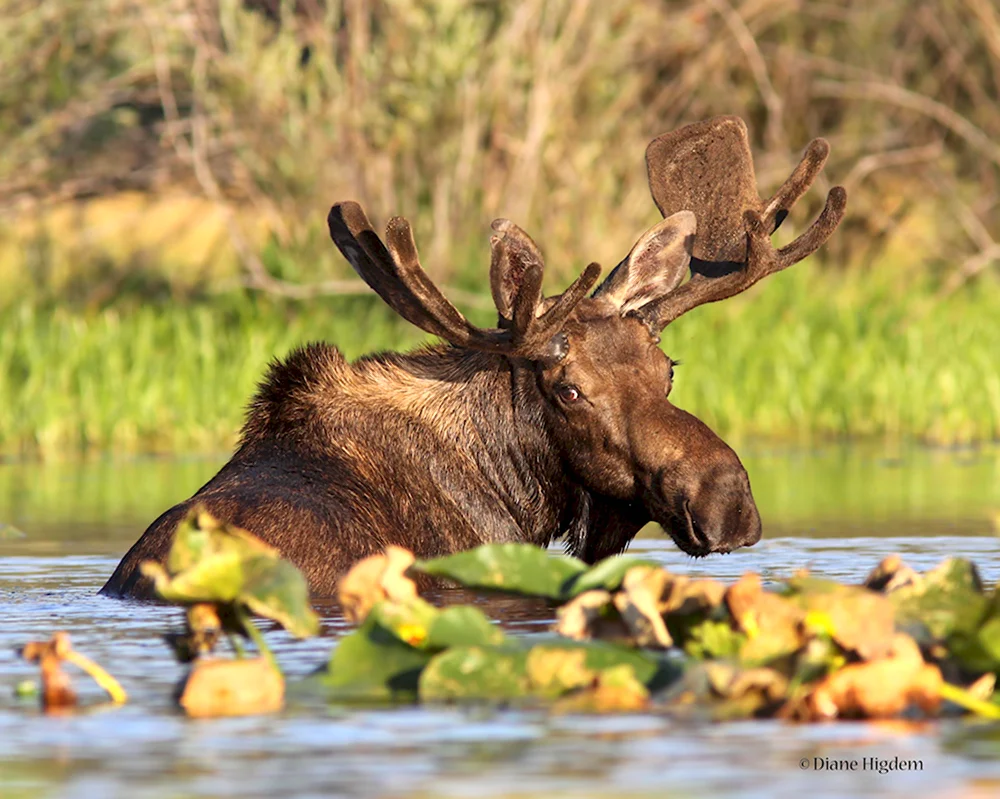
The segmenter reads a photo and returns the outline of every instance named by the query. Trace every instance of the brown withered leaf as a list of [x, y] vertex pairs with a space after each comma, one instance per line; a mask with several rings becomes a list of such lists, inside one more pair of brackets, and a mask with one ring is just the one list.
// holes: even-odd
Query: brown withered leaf
[[370, 556], [356, 563], [340, 581], [338, 587], [338, 599], [343, 608], [345, 617], [354, 624], [361, 624], [376, 603], [387, 599], [398, 602], [406, 602], [418, 596], [416, 585], [405, 573], [416, 559], [410, 551], [390, 544], [383, 554]]
[[725, 598], [726, 587], [723, 583], [710, 579], [691, 579], [678, 574], [667, 587], [661, 599], [660, 612], [665, 615], [669, 614], [686, 615], [709, 613], [721, 604]]
[[76, 706], [77, 698], [72, 686], [70, 678], [62, 669], [62, 661], [71, 648], [68, 635], [63, 632], [56, 632], [49, 641], [27, 643], [21, 650], [22, 657], [29, 662], [39, 662], [42, 684], [41, 702], [43, 707], [47, 712]]
[[582, 649], [571, 649], [536, 647], [529, 651], [526, 662], [526, 673], [532, 689], [544, 696], [560, 696], [568, 691], [591, 685], [597, 676], [595, 671], [586, 667], [586, 651]]
[[895, 629], [895, 613], [892, 603], [882, 594], [867, 588], [841, 585], [831, 581], [808, 577], [791, 579], [789, 585], [793, 592], [787, 599], [805, 612], [805, 625], [808, 632], [825, 632], [845, 651], [856, 653], [863, 660], [876, 659], [887, 655]]
[[740, 653], [740, 660], [748, 664], [765, 663], [799, 649], [805, 642], [803, 627], [805, 613], [788, 599], [763, 589], [759, 575], [752, 573], [747, 573], [725, 591], [725, 602], [733, 619], [738, 627], [748, 638]]
[[196, 661], [182, 684], [178, 702], [189, 717], [210, 717], [248, 715], [276, 712], [283, 708], [284, 694], [284, 681], [281, 675], [266, 658], [254, 658], [237, 660], [203, 659]]
[[558, 609], [556, 622], [553, 629], [559, 635], [576, 640], [603, 640], [621, 642], [630, 641], [630, 632], [614, 605], [611, 593], [602, 589], [596, 589], [583, 592]]
[[913, 704], [929, 713], [936, 710], [941, 700], [942, 677], [939, 668], [924, 662], [916, 642], [908, 635], [897, 633], [892, 640], [889, 656], [878, 660], [849, 665], [829, 676], [814, 687], [806, 696], [797, 717], [813, 720], [840, 718], [887, 718], [897, 716]]
[[647, 709], [650, 701], [648, 688], [636, 677], [633, 667], [627, 663], [599, 671], [594, 680], [588, 685], [558, 700], [552, 708], [557, 712], [590, 712], [603, 713], [636, 711]]
[[668, 648], [674, 644], [661, 615], [660, 607], [662, 597], [673, 579], [672, 575], [662, 569], [646, 566], [639, 566], [629, 570], [624, 577], [621, 590], [614, 595], [614, 604], [628, 628], [636, 645], [644, 647]]
[[784, 699], [788, 689], [788, 680], [776, 670], [764, 667], [744, 668], [721, 662], [706, 662], [704, 665], [712, 692], [722, 699], [739, 700], [750, 696], [759, 697], [762, 703], [774, 703]]
[[900, 588], [917, 583], [920, 579], [920, 575], [904, 563], [900, 555], [892, 554], [883, 559], [868, 575], [862, 584], [865, 588], [884, 593], [890, 593]]
[[77, 700], [69, 676], [62, 671], [62, 662], [68, 662], [85, 672], [106, 692], [114, 703], [121, 704], [127, 700], [126, 693], [119, 683], [106, 671], [96, 663], [73, 649], [68, 634], [61, 631], [53, 634], [50, 641], [30, 642], [21, 649], [21, 654], [27, 661], [39, 663], [42, 677], [42, 689], [41, 698], [43, 707], [48, 713], [76, 706]]

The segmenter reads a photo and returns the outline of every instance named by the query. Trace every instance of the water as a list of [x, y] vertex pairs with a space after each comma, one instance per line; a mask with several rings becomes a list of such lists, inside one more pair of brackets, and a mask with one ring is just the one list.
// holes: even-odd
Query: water
[[[88, 797], [425, 796], [526, 797], [530, 796], [835, 797], [845, 796], [970, 797], [1000, 796], [1000, 726], [964, 722], [794, 725], [748, 722], [709, 725], [672, 720], [656, 713], [599, 717], [489, 708], [419, 707], [352, 709], [293, 699], [279, 717], [188, 721], [173, 709], [170, 692], [181, 673], [158, 636], [181, 619], [176, 609], [104, 599], [95, 595], [125, 549], [160, 511], [197, 488], [220, 465], [217, 459], [0, 465], [0, 581], [0, 797]], [[973, 558], [989, 582], [1000, 578], [996, 530], [1000, 508], [1000, 453], [910, 450], [887, 454], [834, 448], [758, 452], [745, 459], [765, 523], [765, 540], [751, 550], [694, 561], [685, 557], [654, 529], [645, 530], [632, 549], [679, 571], [728, 579], [752, 569], [774, 580], [807, 565], [816, 574], [857, 582], [886, 554], [899, 551], [914, 568], [927, 568], [949, 555]], [[99, 691], [81, 677], [74, 683], [90, 709], [67, 717], [45, 717], [32, 701], [15, 700], [12, 687], [34, 671], [14, 655], [16, 645], [66, 629], [77, 648], [107, 666], [130, 692], [130, 703], [119, 710], [99, 706]], [[290, 673], [302, 676], [323, 662], [346, 626], [334, 605], [321, 605], [323, 636], [300, 643], [273, 629], [266, 634]], [[489, 604], [486, 610], [515, 630], [542, 629], [550, 620], [540, 606], [510, 602]], [[920, 770], [877, 773], [870, 762], [896, 759]], [[832, 770], [840, 761], [856, 761], [855, 770]]]

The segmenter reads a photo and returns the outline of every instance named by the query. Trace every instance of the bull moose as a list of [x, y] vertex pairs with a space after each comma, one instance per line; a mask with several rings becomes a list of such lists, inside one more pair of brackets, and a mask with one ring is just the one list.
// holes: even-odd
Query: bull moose
[[143, 559], [165, 559], [177, 523], [197, 504], [273, 544], [305, 573], [314, 595], [333, 594], [338, 577], [356, 560], [397, 543], [426, 558], [493, 542], [528, 542], [543, 546], [562, 538], [567, 551], [589, 562], [623, 551], [645, 523], [657, 521], [683, 551], [696, 557], [752, 545], [761, 538], [761, 523], [745, 469], [733, 450], [695, 417], [670, 403], [674, 363], [658, 346], [663, 328], [698, 305], [726, 299], [805, 258], [825, 242], [843, 218], [847, 195], [840, 186], [829, 191], [824, 209], [809, 229], [784, 248], [774, 249], [770, 236], [821, 171], [830, 148], [823, 139], [814, 140], [787, 181], [765, 203], [758, 195], [746, 126], [738, 117], [717, 117], [661, 135], [646, 150], [649, 185], [664, 219], [641, 236], [629, 253], [591, 294], [601, 268], [591, 263], [562, 295], [542, 296], [542, 253], [527, 234], [508, 220], [495, 221], [489, 282], [500, 320], [496, 328], [476, 328], [442, 295], [421, 267], [408, 222], [391, 218], [382, 242], [357, 203], [333, 205], [328, 220], [331, 238], [359, 275], [401, 317], [447, 343], [406, 353], [378, 353], [349, 364], [332, 344], [311, 343], [272, 364], [249, 407], [239, 446], [230, 461], [196, 495], [163, 513], [127, 553], [101, 592], [121, 596], [150, 596], [151, 587], [138, 568]]

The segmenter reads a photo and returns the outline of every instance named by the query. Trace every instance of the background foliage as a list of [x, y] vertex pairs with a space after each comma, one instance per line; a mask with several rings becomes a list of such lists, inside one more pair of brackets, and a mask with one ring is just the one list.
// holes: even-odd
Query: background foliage
[[[1000, 12], [990, 0], [894, 0], [878, 4], [839, 0], [671, 0], [606, 3], [595, 0], [296, 0], [11, 0], [0, 26], [0, 319], [6, 332], [0, 344], [0, 449], [56, 452], [81, 448], [224, 448], [231, 443], [243, 404], [267, 359], [306, 338], [332, 337], [351, 353], [418, 340], [371, 301], [344, 296], [369, 293], [327, 240], [324, 211], [337, 199], [358, 198], [378, 221], [398, 212], [412, 219], [427, 268], [461, 307], [490, 318], [485, 279], [489, 220], [507, 215], [532, 233], [550, 257], [548, 285], [556, 291], [588, 260], [613, 265], [657, 215], [646, 186], [642, 153], [652, 136], [721, 112], [742, 115], [750, 124], [762, 193], [782, 182], [810, 137], [827, 136], [833, 149], [820, 190], [839, 182], [850, 191], [848, 218], [822, 254], [750, 296], [692, 314], [665, 337], [669, 349], [687, 361], [676, 399], [726, 433], [775, 437], [870, 435], [966, 442], [1000, 435], [1000, 388], [997, 265], [1000, 254]], [[801, 230], [822, 199], [816, 190], [781, 230], [784, 237]]]

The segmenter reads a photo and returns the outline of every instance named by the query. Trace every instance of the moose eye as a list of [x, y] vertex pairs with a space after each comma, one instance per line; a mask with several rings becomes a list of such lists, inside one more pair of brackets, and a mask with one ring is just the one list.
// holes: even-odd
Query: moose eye
[[557, 386], [556, 393], [559, 399], [565, 403], [570, 404], [577, 402], [581, 396], [580, 391], [574, 386], [566, 384]]

